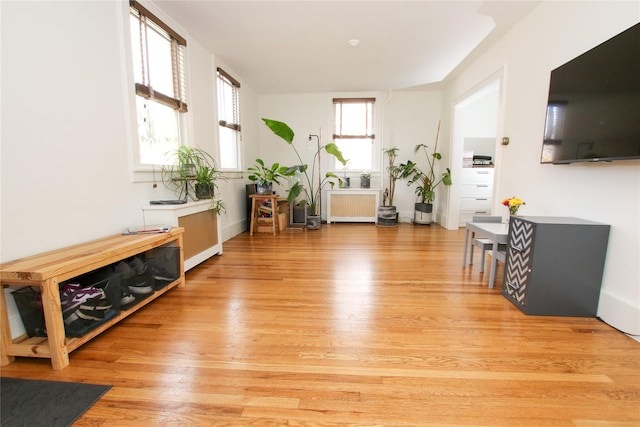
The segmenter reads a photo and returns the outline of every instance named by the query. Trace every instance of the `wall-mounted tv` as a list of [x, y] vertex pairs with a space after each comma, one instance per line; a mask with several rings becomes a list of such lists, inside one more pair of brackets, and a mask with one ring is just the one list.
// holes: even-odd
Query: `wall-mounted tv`
[[640, 23], [632, 27], [552, 71], [549, 92], [541, 163], [563, 164], [577, 162], [588, 162], [630, 159], [640, 159]]

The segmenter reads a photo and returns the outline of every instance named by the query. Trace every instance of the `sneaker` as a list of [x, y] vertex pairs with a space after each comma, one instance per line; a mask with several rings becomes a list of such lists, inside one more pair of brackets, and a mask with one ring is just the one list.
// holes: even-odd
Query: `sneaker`
[[114, 268], [116, 272], [121, 274], [122, 276], [123, 281], [126, 281], [131, 278], [135, 275], [135, 273], [131, 267], [126, 263], [126, 262], [122, 261], [117, 264]]
[[94, 321], [103, 319], [108, 311], [112, 306], [108, 300], [101, 296], [97, 296], [92, 299], [90, 299], [80, 304], [77, 309], [64, 315], [64, 322], [71, 327], [77, 328], [81, 328], [86, 324], [85, 320]]
[[148, 276], [145, 278], [140, 278], [127, 286], [129, 290], [132, 294], [144, 295], [149, 294], [153, 292], [153, 286], [149, 284], [147, 280]]
[[154, 279], [162, 281], [173, 281], [177, 279], [177, 277], [175, 277], [168, 272], [164, 269], [161, 268], [154, 265], [151, 265], [150, 269]]
[[135, 273], [136, 274], [140, 275], [142, 274], [146, 271], [147, 267], [147, 266], [139, 257], [135, 257], [130, 261], [129, 260], [128, 265]]
[[153, 291], [153, 280], [148, 268], [148, 264], [144, 263], [139, 257], [134, 257], [128, 264], [134, 273], [133, 277], [128, 280], [128, 289], [132, 294], [143, 295], [151, 294]]
[[73, 294], [77, 291], [83, 287], [79, 284], [71, 283], [70, 284], [66, 284], [61, 287], [60, 288], [60, 295], [61, 301], [63, 300], [67, 300], [73, 297]]
[[95, 321], [103, 320], [107, 312], [111, 309], [112, 305], [108, 300], [99, 298], [91, 299], [81, 304], [75, 312], [78, 317], [84, 320], [88, 320]]
[[80, 287], [74, 292], [66, 295], [64, 300], [61, 299], [61, 305], [63, 314], [71, 312], [75, 309], [81, 304], [85, 302], [90, 299], [97, 298], [106, 299], [106, 295], [102, 289], [91, 287], [84, 288]]
[[120, 302], [121, 306], [125, 306], [134, 302], [135, 301], [135, 297], [129, 292], [128, 287], [123, 287], [121, 293], [121, 298]]

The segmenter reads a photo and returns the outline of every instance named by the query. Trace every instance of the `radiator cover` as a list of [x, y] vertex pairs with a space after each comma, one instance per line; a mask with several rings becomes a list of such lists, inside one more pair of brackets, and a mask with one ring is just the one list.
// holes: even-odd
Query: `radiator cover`
[[341, 190], [331, 190], [327, 191], [327, 223], [336, 222], [371, 222], [375, 223], [377, 220], [377, 208], [379, 205], [379, 191], [368, 189], [345, 189]]

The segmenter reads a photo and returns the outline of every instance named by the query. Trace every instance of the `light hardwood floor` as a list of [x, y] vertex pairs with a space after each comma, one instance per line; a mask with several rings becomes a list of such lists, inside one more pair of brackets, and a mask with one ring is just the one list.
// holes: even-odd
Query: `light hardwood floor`
[[214, 257], [187, 273], [187, 286], [172, 291], [71, 354], [71, 365], [61, 371], [51, 371], [49, 360], [21, 359], [1, 369], [3, 376], [110, 384], [114, 387], [77, 422], [76, 426], [420, 426], [640, 426], [640, 344], [595, 318], [525, 316], [501, 295], [502, 266], [494, 290], [487, 288], [488, 273], [479, 274], [479, 265], [462, 268], [463, 230], [447, 231], [440, 227], [403, 225], [391, 229], [362, 224], [331, 224], [318, 231], [286, 231], [278, 235], [245, 233], [224, 243], [224, 255]]

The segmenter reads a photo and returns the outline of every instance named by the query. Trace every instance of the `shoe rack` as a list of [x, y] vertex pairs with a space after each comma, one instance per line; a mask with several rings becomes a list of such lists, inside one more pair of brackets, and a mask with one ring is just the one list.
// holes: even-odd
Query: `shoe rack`
[[[0, 265], [0, 285], [6, 286], [39, 288], [47, 337], [31, 337], [26, 335], [12, 339], [4, 291], [0, 293], [0, 366], [5, 366], [14, 361], [15, 357], [27, 357], [50, 358], [53, 370], [60, 370], [69, 365], [69, 353], [170, 290], [175, 287], [183, 287], [185, 283], [184, 275], [183, 228], [175, 226], [165, 233], [126, 235], [116, 235], [8, 262]], [[118, 311], [115, 315], [80, 337], [66, 337], [60, 294], [60, 284], [138, 255], [142, 255], [161, 247], [179, 248], [179, 273], [177, 279], [163, 287], [155, 289], [153, 293], [130, 309]]]

